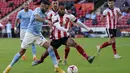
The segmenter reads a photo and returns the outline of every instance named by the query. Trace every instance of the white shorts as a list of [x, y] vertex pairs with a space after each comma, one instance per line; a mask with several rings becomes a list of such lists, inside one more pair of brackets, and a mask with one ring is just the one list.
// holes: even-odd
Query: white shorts
[[46, 42], [48, 41], [45, 39], [46, 38], [42, 36], [42, 34], [39, 36], [37, 36], [29, 32], [26, 32], [23, 40], [21, 44], [21, 48], [23, 49], [27, 49], [32, 43], [37, 42], [35, 43], [41, 46]]
[[24, 38], [26, 31], [26, 29], [20, 29], [20, 40], [22, 41]]

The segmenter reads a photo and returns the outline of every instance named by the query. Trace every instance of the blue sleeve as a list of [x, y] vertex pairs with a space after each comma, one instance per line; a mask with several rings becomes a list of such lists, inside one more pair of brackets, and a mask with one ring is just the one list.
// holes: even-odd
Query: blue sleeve
[[16, 19], [17, 17], [17, 19], [21, 19], [21, 12], [18, 12]]

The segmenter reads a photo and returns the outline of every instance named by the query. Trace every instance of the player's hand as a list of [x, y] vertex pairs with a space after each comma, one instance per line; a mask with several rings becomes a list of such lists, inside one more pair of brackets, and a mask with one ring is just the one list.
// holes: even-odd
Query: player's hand
[[17, 27], [14, 27], [14, 33], [17, 34], [18, 32], [17, 31]]

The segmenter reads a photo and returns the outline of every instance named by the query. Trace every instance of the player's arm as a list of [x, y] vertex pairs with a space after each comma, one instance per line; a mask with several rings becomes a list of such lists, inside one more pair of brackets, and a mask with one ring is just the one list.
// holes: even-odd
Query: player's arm
[[44, 18], [42, 18], [37, 14], [35, 14], [35, 19], [38, 21], [43, 22], [47, 22], [49, 21]]
[[35, 17], [34, 16], [35, 20], [42, 22], [46, 22], [48, 21], [44, 18], [40, 17], [40, 10], [37, 8], [36, 8], [33, 13]]
[[21, 17], [21, 12], [18, 12], [15, 22], [15, 23], [14, 27], [15, 25], [14, 30], [17, 31], [17, 27], [19, 23], [19, 21]]
[[60, 22], [57, 20], [53, 23], [55, 27], [59, 30], [66, 32], [68, 32], [68, 29], [67, 29], [63, 27], [61, 27]]
[[81, 27], [89, 31], [90, 31], [90, 28], [88, 27], [83, 23], [79, 20], [77, 20], [77, 19], [74, 15], [70, 15], [70, 19], [72, 23], [73, 22], [77, 24]]
[[105, 18], [107, 15], [107, 11], [105, 10], [104, 9], [103, 14], [100, 18], [99, 22], [105, 21], [107, 19]]
[[117, 12], [119, 19], [118, 18], [119, 22], [122, 18], [123, 17], [121, 12], [119, 8], [117, 10], [118, 14]]

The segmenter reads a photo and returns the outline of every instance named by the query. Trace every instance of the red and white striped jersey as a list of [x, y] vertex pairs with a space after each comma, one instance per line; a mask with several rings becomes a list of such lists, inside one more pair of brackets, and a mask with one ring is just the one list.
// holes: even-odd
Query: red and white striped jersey
[[[52, 9], [50, 9], [47, 13], [47, 19], [51, 21], [52, 21], [52, 15], [53, 17], [56, 13], [57, 15], [57, 11], [55, 11]], [[52, 25], [48, 24], [50, 27], [50, 40], [52, 37], [53, 31], [54, 27], [53, 29]]]
[[106, 28], [111, 29], [116, 29], [117, 21], [118, 23], [119, 14], [121, 14], [121, 12], [119, 8], [115, 7], [113, 8], [115, 9], [112, 9], [108, 8], [104, 10], [103, 15], [106, 16], [106, 22], [107, 20], [106, 27]]
[[[56, 15], [52, 17], [52, 21], [53, 23], [57, 21], [60, 22], [60, 26], [66, 28], [66, 29], [70, 29], [70, 28], [72, 24], [71, 22], [77, 22], [77, 19], [74, 15], [67, 13], [65, 14], [63, 14], [65, 15], [61, 17], [61, 16], [58, 15], [60, 14], [56, 14]], [[54, 31], [52, 35], [53, 37], [53, 39], [58, 39], [69, 36], [70, 35], [66, 32], [59, 30], [54, 26]]]
[[53, 9], [51, 9], [47, 12], [47, 16], [48, 20], [52, 20], [52, 16], [53, 16], [58, 12], [53, 10]]

